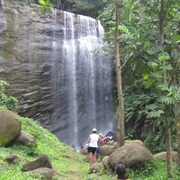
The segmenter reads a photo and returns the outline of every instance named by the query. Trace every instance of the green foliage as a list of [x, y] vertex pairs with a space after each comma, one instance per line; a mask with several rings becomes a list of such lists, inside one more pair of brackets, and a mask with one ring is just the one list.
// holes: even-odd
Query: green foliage
[[[153, 162], [149, 164], [145, 167], [141, 169], [135, 170], [137, 171], [128, 170], [128, 177], [134, 177], [131, 179], [142, 180], [163, 180], [168, 179], [167, 174], [166, 163], [164, 162], [160, 162], [153, 160], [155, 161], [151, 161]], [[175, 176], [174, 180], [179, 180], [179, 177], [180, 173], [178, 169], [178, 166], [176, 165], [174, 165]]]
[[153, 154], [161, 152], [166, 151], [166, 146], [165, 139], [164, 139], [160, 141], [157, 140], [157, 136], [156, 134], [152, 132], [153, 133], [149, 133], [149, 134], [145, 140], [144, 143], [145, 145]]
[[107, 4], [106, 0], [73, 0], [75, 1], [71, 0], [68, 0], [66, 1], [72, 5], [72, 12], [89, 16], [96, 18], [98, 15], [98, 11], [105, 6], [106, 2]]
[[[161, 152], [166, 151], [166, 143], [165, 139], [161, 138], [162, 139], [157, 139], [157, 134], [152, 132], [147, 136], [147, 137], [144, 142], [145, 146], [154, 154]], [[172, 141], [172, 149], [173, 151], [177, 151], [177, 140], [175, 136], [173, 136]]]
[[4, 94], [5, 90], [5, 86], [9, 84], [5, 81], [1, 80], [0, 81], [0, 94]]
[[12, 96], [7, 96], [5, 93], [5, 86], [8, 86], [9, 85], [6, 81], [0, 80], [0, 106], [6, 107], [8, 110], [13, 111], [15, 112], [17, 107], [17, 103], [18, 103], [17, 99]]
[[44, 12], [49, 12], [51, 7], [52, 8], [55, 6], [49, 1], [51, 0], [38, 0], [40, 5], [41, 5], [41, 10]]
[[[134, 134], [139, 129], [141, 129], [141, 133], [146, 140], [147, 137], [148, 141], [153, 140], [154, 146], [152, 145], [151, 145], [147, 147], [152, 147], [156, 146], [158, 144], [163, 144], [165, 141], [165, 132], [164, 123], [167, 121], [171, 122], [171, 127], [172, 135], [175, 135], [176, 131], [175, 130], [175, 120], [173, 117], [173, 113], [172, 108], [175, 104], [173, 103], [175, 102], [173, 97], [163, 96], [159, 96], [154, 93], [151, 93], [144, 89], [145, 90], [141, 92], [138, 88], [137, 90], [135, 85], [130, 87], [132, 88], [125, 89], [125, 112], [126, 120], [129, 124], [133, 124], [133, 128], [130, 133]], [[162, 147], [157, 148], [159, 149], [155, 149], [155, 153], [156, 152], [163, 149]], [[158, 86], [162, 88], [161, 89], [167, 90], [167, 87], [162, 86]], [[140, 89], [142, 89], [142, 87], [138, 84]], [[151, 137], [153, 133], [154, 137], [152, 139]], [[168, 88], [169, 91], [172, 88]], [[167, 107], [170, 106], [171, 108]]]
[[47, 4], [47, 1], [49, 5], [49, 1], [43, 0], [39, 0], [39, 3], [44, 6]]
[[133, 135], [129, 133], [125, 136], [126, 141], [127, 140], [132, 140], [133, 139]]
[[[89, 16], [96, 18], [98, 15], [98, 11], [104, 7], [107, 3], [107, 0], [63, 0], [65, 1], [59, 0], [32, 0], [30, 1], [41, 5], [42, 7], [41, 9], [45, 12], [49, 11], [51, 9], [49, 8], [55, 7], [55, 8], [63, 10], [68, 11], [75, 13], [81, 14]], [[24, 1], [29, 1], [27, 0], [21, 0]]]
[[[126, 121], [128, 122], [132, 122], [135, 124], [134, 129], [138, 126], [138, 124], [145, 122], [146, 116], [149, 109], [153, 109], [152, 103], [157, 99], [157, 96], [155, 94], [146, 92], [145, 91], [141, 92], [137, 89], [136, 90], [136, 85], [132, 86], [130, 86], [132, 87], [124, 90], [125, 101]], [[139, 88], [141, 88], [140, 86]], [[148, 110], [147, 108], [148, 106]]]

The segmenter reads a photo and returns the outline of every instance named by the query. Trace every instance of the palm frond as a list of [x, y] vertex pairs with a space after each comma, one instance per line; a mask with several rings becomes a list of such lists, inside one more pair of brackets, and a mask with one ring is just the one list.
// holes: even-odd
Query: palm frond
[[166, 105], [174, 105], [175, 103], [175, 101], [173, 97], [163, 96], [162, 96], [158, 98], [158, 102], [162, 103]]
[[147, 118], [157, 118], [161, 117], [162, 114], [163, 116], [164, 112], [165, 111], [159, 110], [155, 111], [152, 111], [147, 113]]

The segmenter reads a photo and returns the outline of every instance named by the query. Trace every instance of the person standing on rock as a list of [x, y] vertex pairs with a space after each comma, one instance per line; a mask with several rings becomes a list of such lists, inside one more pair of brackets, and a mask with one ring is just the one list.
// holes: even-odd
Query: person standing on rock
[[95, 155], [96, 150], [98, 147], [98, 141], [102, 142], [103, 144], [103, 141], [99, 135], [98, 136], [97, 131], [94, 127], [92, 130], [92, 134], [89, 135], [88, 140], [89, 145], [88, 150], [88, 155], [90, 164], [94, 163], [96, 160], [96, 153]]

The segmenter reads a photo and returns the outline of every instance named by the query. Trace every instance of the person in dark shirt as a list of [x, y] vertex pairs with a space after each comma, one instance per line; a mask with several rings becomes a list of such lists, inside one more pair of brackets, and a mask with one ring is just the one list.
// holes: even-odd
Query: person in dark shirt
[[128, 178], [126, 175], [126, 166], [123, 164], [118, 164], [116, 167], [117, 180], [131, 180], [129, 179]]

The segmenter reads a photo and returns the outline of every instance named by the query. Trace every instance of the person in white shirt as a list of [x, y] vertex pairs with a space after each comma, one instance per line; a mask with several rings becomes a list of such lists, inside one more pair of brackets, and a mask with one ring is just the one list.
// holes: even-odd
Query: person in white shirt
[[103, 144], [103, 141], [99, 135], [98, 136], [97, 131], [94, 127], [92, 130], [92, 134], [89, 135], [88, 140], [89, 145], [88, 150], [88, 155], [90, 164], [94, 163], [96, 160], [96, 153], [95, 155], [96, 150], [98, 147], [98, 141], [102, 142]]

